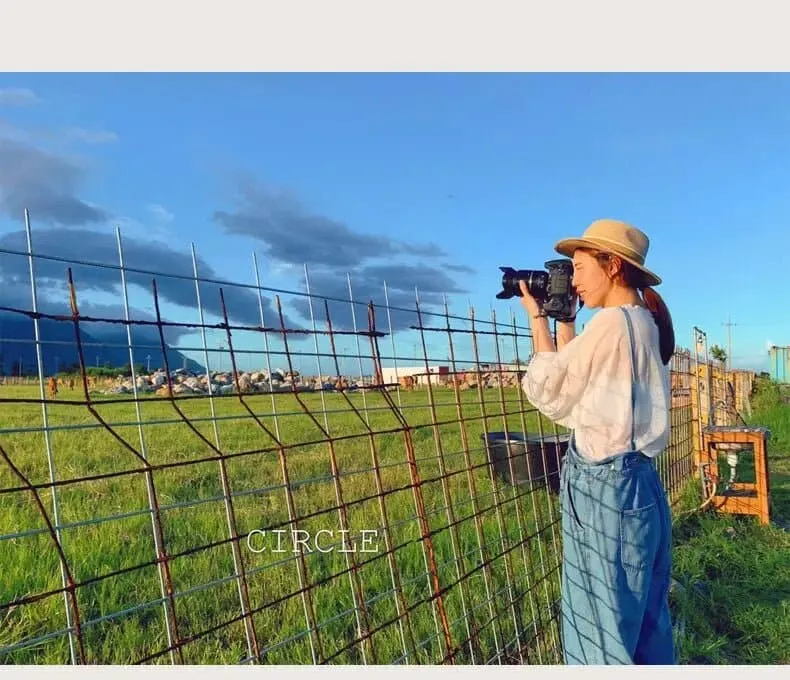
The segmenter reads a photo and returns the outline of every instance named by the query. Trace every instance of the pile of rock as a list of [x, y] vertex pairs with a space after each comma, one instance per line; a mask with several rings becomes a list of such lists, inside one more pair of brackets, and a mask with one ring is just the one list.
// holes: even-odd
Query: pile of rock
[[[342, 387], [346, 389], [356, 389], [360, 384], [345, 377], [329, 376], [310, 377], [301, 375], [298, 371], [290, 372], [282, 369], [272, 370], [271, 375], [266, 371], [239, 372], [237, 382], [232, 372], [212, 372], [209, 376], [184, 369], [178, 369], [170, 373], [170, 381], [173, 395], [195, 395], [247, 393], [298, 392], [313, 391], [317, 389], [333, 390]], [[119, 376], [102, 390], [102, 394], [129, 394], [134, 392], [135, 386], [138, 393], [153, 393], [157, 396], [169, 396], [167, 373], [160, 369], [148, 375], [138, 375], [135, 382], [128, 376]]]
[[[477, 389], [479, 384], [484, 389], [497, 388], [501, 385], [505, 388], [518, 387], [523, 372], [503, 369], [501, 372], [496, 370], [489, 370], [460, 372], [456, 375], [441, 374], [431, 377], [431, 384], [435, 387], [445, 387], [452, 390], [456, 384], [461, 391], [466, 390]], [[423, 376], [416, 380], [412, 375], [399, 378], [400, 387], [410, 391], [414, 389], [427, 389], [427, 382], [423, 380]], [[389, 390], [395, 390], [393, 385]]]
[[[495, 388], [499, 388], [500, 384], [505, 388], [513, 388], [519, 386], [522, 373], [514, 371], [503, 371], [502, 372], [496, 371], [467, 372], [455, 376], [455, 380], [458, 382], [459, 390], [477, 389], [479, 384], [484, 389]], [[454, 386], [451, 380], [447, 385], [451, 388]]]
[[[213, 371], [209, 376], [184, 369], [178, 369], [170, 372], [170, 381], [174, 395], [223, 395], [240, 393], [279, 393], [315, 391], [356, 390], [369, 385], [370, 381], [335, 375], [303, 376], [297, 371], [290, 372], [282, 369], [267, 371], [239, 372], [238, 384], [231, 371]], [[157, 370], [148, 375], [137, 375], [135, 384], [130, 376], [122, 376], [106, 381], [98, 391], [104, 395], [132, 394], [136, 389], [137, 393], [152, 393], [160, 397], [168, 397], [168, 375], [162, 370]], [[441, 384], [453, 389], [453, 380], [458, 383], [460, 390], [477, 389], [479, 383], [483, 389], [495, 389], [499, 387], [511, 388], [519, 386], [520, 374], [514, 371], [485, 370], [479, 373], [471, 371], [454, 376], [442, 377]], [[423, 385], [414, 384], [413, 387], [425, 389]]]

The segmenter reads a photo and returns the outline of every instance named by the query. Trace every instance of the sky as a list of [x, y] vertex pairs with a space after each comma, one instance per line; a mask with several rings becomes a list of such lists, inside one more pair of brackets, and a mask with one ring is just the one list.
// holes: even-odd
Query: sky
[[[786, 232], [790, 215], [790, 76], [779, 74], [288, 74], [0, 74], [0, 249], [24, 248], [24, 209], [29, 209], [36, 253], [118, 264], [116, 226], [121, 230], [126, 266], [190, 277], [194, 242], [200, 276], [255, 285], [254, 251], [263, 287], [280, 290], [286, 326], [310, 328], [312, 323], [304, 292], [306, 264], [313, 294], [347, 299], [349, 277], [355, 300], [382, 302], [386, 282], [390, 305], [414, 310], [416, 288], [423, 311], [441, 311], [445, 295], [451, 312], [466, 317], [471, 304], [479, 320], [528, 324], [517, 300], [499, 301], [500, 266], [540, 270], [560, 238], [580, 235], [591, 221], [605, 216], [625, 220], [647, 232], [651, 242], [646, 264], [664, 279], [658, 288], [672, 312], [678, 345], [692, 347], [694, 325], [706, 331], [709, 345], [728, 346], [726, 321], [731, 320], [732, 366], [767, 371], [769, 345], [790, 345], [790, 321], [784, 311]], [[118, 270], [74, 268], [83, 313], [123, 315]], [[194, 281], [157, 277], [164, 318], [198, 323]], [[30, 307], [30, 289], [25, 261], [0, 254], [0, 305]], [[223, 287], [232, 323], [260, 324], [259, 296], [253, 288]], [[42, 305], [66, 305], [64, 263], [40, 263], [36, 272]], [[413, 312], [391, 314], [400, 365], [421, 351]], [[154, 318], [150, 274], [131, 274], [128, 283], [133, 318]], [[204, 285], [200, 291], [207, 323], [222, 321], [218, 289]], [[202, 348], [202, 336], [187, 329], [170, 329], [167, 340], [185, 347]], [[350, 304], [338, 301], [329, 305], [334, 328], [350, 327]], [[446, 362], [447, 336], [425, 333], [432, 358]], [[279, 325], [273, 291], [260, 296], [266, 326]], [[236, 333], [232, 341], [242, 348], [261, 347], [260, 337]], [[455, 352], [469, 359], [472, 350], [469, 336], [458, 337]], [[312, 352], [313, 339], [308, 336], [293, 339], [292, 350]], [[223, 332], [210, 331], [206, 346], [227, 345]], [[339, 349], [357, 353], [353, 339], [342, 336]], [[316, 324], [324, 328], [324, 307], [315, 299]], [[356, 324], [367, 325], [366, 309], [356, 307]], [[242, 369], [263, 360], [260, 356], [242, 359]], [[493, 346], [484, 346], [481, 359], [494, 359]], [[391, 354], [391, 338], [384, 338], [381, 353]], [[376, 316], [379, 329], [389, 319]]]

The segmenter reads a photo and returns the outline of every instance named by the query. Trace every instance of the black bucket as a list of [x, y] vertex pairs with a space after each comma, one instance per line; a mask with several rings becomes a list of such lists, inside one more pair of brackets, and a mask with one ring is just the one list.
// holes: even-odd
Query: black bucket
[[566, 451], [570, 434], [561, 434], [531, 435], [527, 437], [520, 433], [493, 432], [481, 436], [486, 448], [488, 458], [497, 474], [507, 483], [513, 485], [524, 485], [531, 489], [541, 488], [547, 485], [553, 493], [558, 493], [560, 485], [560, 472]]

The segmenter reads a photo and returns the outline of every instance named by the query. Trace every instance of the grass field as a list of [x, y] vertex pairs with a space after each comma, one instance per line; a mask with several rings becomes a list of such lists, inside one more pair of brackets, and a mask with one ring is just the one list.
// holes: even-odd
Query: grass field
[[[305, 415], [293, 395], [276, 395], [276, 420], [270, 394], [246, 399], [260, 421], [250, 418], [236, 397], [215, 399], [216, 420], [206, 398], [177, 401], [196, 431], [183, 422], [171, 404], [149, 399], [140, 402], [143, 440], [153, 476], [175, 597], [173, 608], [180, 638], [189, 640], [176, 660], [188, 663], [235, 663], [249, 656], [229, 534], [217, 449], [223, 452], [239, 537], [257, 529], [288, 528], [289, 508], [303, 530], [378, 529], [378, 553], [312, 552], [303, 565], [291, 551], [252, 553], [244, 539], [238, 545], [245, 568], [255, 634], [268, 663], [359, 662], [365, 652], [367, 662], [437, 662], [447, 653], [441, 620], [443, 608], [454, 647], [478, 630], [472, 651], [464, 647], [457, 661], [482, 663], [493, 660], [556, 661], [559, 533], [556, 496], [492, 481], [480, 438], [484, 422], [476, 391], [465, 392], [460, 410], [449, 390], [436, 391], [438, 427], [434, 429], [426, 391], [402, 394], [416, 465], [408, 465], [406, 439], [398, 419], [379, 394], [349, 394], [360, 414], [353, 413], [341, 394], [325, 394], [326, 422], [320, 394], [301, 395], [319, 423]], [[134, 452], [142, 452], [135, 405], [107, 398], [96, 405], [98, 415], [115, 424], [110, 432], [82, 405], [48, 403], [49, 426], [70, 426], [50, 433], [56, 480], [77, 480], [57, 488], [63, 547], [76, 583], [95, 580], [76, 589], [86, 660], [105, 663], [170, 662], [169, 654], [156, 655], [168, 646], [166, 622], [143, 464]], [[21, 489], [0, 494], [2, 531], [0, 603], [60, 589], [59, 558], [32, 495], [5, 461], [0, 466], [0, 489]], [[14, 646], [66, 628], [64, 596], [60, 593], [1, 612], [0, 639], [4, 662], [68, 663], [68, 638], [61, 633], [30, 646]], [[14, 464], [34, 486], [50, 479], [39, 404], [4, 405], [1, 427], [32, 430], [2, 435], [0, 442]], [[515, 389], [507, 391], [507, 429], [537, 431], [536, 414], [521, 415], [524, 405]], [[488, 390], [484, 407], [488, 431], [505, 430], [499, 390]], [[347, 646], [358, 636], [353, 594], [366, 601], [363, 629], [376, 630], [365, 648]], [[431, 557], [419, 536], [429, 528], [442, 594], [426, 574]], [[2, 396], [36, 398], [35, 388], [5, 387]], [[426, 526], [417, 519], [413, 474], [417, 473]], [[385, 507], [393, 558], [387, 555], [381, 499]], [[265, 427], [287, 445], [320, 442], [280, 451]], [[353, 556], [360, 565], [357, 580], [345, 573]], [[393, 572], [401, 579], [402, 601], [393, 596]], [[338, 509], [338, 487], [348, 511], [343, 524]], [[298, 595], [302, 584], [317, 583], [307, 599]], [[321, 427], [342, 440], [328, 446]], [[51, 491], [39, 494], [51, 516]], [[137, 470], [87, 482], [83, 478]], [[529, 649], [529, 656], [513, 658], [516, 648]], [[333, 483], [333, 454], [340, 484]], [[308, 620], [320, 629], [311, 637]], [[126, 568], [127, 573], [94, 579]]]
[[[709, 664], [790, 664], [790, 518], [790, 405], [782, 402], [783, 393], [777, 386], [761, 382], [753, 399], [750, 423], [770, 427], [771, 433], [768, 447], [771, 490], [771, 526], [760, 526], [754, 518], [720, 515], [711, 512], [693, 513], [680, 517], [674, 528], [674, 572], [683, 592], [675, 600], [677, 614], [684, 622], [684, 634], [679, 637], [681, 658], [684, 663]], [[696, 485], [689, 487], [679, 510], [691, 508], [701, 500]]]
[[[436, 391], [436, 428], [425, 390], [402, 394], [409, 434], [380, 394], [349, 394], [357, 416], [339, 394], [325, 394], [326, 421], [320, 394], [300, 395], [319, 422], [312, 422], [292, 395], [275, 396], [276, 419], [269, 394], [245, 399], [259, 419], [254, 421], [235, 398], [215, 398], [215, 419], [206, 398], [177, 401], [194, 431], [168, 402], [141, 400], [142, 445], [135, 404], [100, 397], [96, 413], [114, 426], [105, 429], [83, 404], [49, 403], [49, 426], [51, 449], [57, 489], [62, 542], [76, 589], [85, 658], [90, 663], [169, 663], [167, 621], [177, 620], [179, 639], [187, 641], [173, 660], [186, 663], [238, 663], [257, 651], [248, 646], [222, 483], [222, 465], [232, 494], [239, 555], [243, 561], [255, 636], [266, 663], [436, 663], [447, 654], [442, 613], [459, 663], [558, 663], [559, 531], [557, 497], [544, 488], [514, 487], [492, 479], [480, 438], [483, 430], [554, 431], [549, 423], [523, 411], [527, 406], [516, 390], [506, 390], [506, 424], [498, 390], [488, 390], [482, 409], [476, 391], [464, 392], [460, 408], [449, 390]], [[691, 512], [675, 524], [675, 576], [681, 587], [672, 602], [683, 630], [679, 644], [682, 663], [788, 663], [790, 630], [790, 541], [781, 527], [758, 527], [754, 520]], [[69, 663], [70, 657], [65, 601], [61, 591], [28, 603], [24, 599], [62, 588], [57, 550], [30, 491], [5, 460], [0, 462], [0, 603], [25, 602], [0, 610], [0, 659], [5, 663]], [[255, 529], [287, 528], [291, 514], [306, 532], [377, 529], [376, 553], [310, 552], [301, 563], [297, 553], [252, 552], [244, 538]], [[0, 446], [32, 486], [47, 484], [50, 474], [40, 404], [3, 404], [0, 428], [27, 430], [0, 434]], [[763, 390], [754, 401], [754, 419], [773, 428], [770, 446], [775, 520], [790, 520], [790, 410], [772, 390]], [[143, 462], [138, 456], [144, 451], [150, 464], [174, 596], [163, 598]], [[38, 398], [36, 388], [1, 387], [3, 398]], [[687, 484], [679, 511], [699, 503], [696, 483]], [[366, 645], [352, 645], [359, 628], [373, 632]], [[52, 519], [52, 491], [43, 489], [39, 496]], [[437, 564], [438, 584], [430, 579], [430, 560]], [[400, 579], [401, 599], [394, 596], [393, 575]], [[432, 553], [419, 538], [429, 530]], [[330, 447], [321, 428], [340, 440]], [[267, 428], [287, 447], [281, 453]], [[408, 465], [408, 442], [414, 451], [414, 466]], [[339, 513], [339, 493], [347, 510]], [[215, 451], [226, 454], [221, 466]]]

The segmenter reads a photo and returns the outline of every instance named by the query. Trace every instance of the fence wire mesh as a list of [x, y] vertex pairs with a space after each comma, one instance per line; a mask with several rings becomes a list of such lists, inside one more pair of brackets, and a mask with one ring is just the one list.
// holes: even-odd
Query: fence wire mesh
[[[203, 278], [196, 250], [170, 272], [154, 272], [132, 258], [117, 230], [115, 258], [97, 263], [35, 251], [28, 218], [24, 244], [0, 251], [2, 270], [29, 282], [29, 299], [0, 307], [0, 402], [0, 657], [5, 663], [560, 664], [559, 598], [561, 553], [557, 489], [564, 432], [534, 411], [518, 384], [529, 357], [530, 335], [514, 315], [451, 314], [447, 299], [383, 287], [378, 301], [354, 299], [353, 277], [347, 277], [348, 298], [325, 297], [305, 267], [302, 291], [277, 290], [262, 285], [257, 257], [251, 257], [249, 284]], [[692, 475], [700, 406], [695, 386], [714, 370], [696, 346], [694, 352], [678, 349], [672, 361], [672, 440], [657, 465], [673, 500]]]

